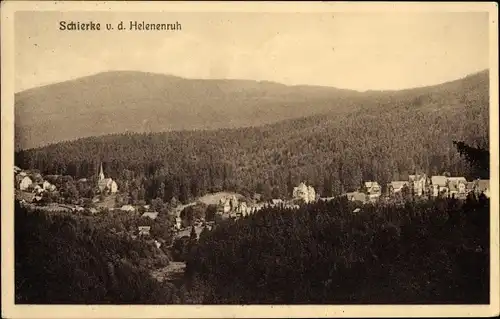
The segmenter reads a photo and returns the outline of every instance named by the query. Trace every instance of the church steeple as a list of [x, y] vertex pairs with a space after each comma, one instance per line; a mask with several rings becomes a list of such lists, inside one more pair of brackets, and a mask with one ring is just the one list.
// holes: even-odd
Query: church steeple
[[100, 167], [99, 180], [101, 180], [105, 179], [104, 173], [103, 170], [102, 162], [101, 161]]

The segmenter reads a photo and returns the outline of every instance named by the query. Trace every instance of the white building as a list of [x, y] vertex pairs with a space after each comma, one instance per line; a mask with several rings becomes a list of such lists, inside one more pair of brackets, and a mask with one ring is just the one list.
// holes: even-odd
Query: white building
[[238, 207], [237, 212], [242, 216], [246, 216], [247, 214], [248, 207], [246, 203], [247, 202], [240, 202]]
[[99, 176], [98, 185], [100, 192], [106, 192], [115, 193], [118, 191], [118, 187], [115, 181], [110, 178], [105, 178], [105, 176], [103, 170], [102, 163], [101, 163]]
[[42, 186], [45, 191], [49, 191], [52, 192], [56, 190], [56, 189], [55, 185], [52, 184], [47, 181], [44, 181], [42, 185]]
[[18, 180], [19, 189], [23, 191], [28, 190], [28, 189], [33, 183], [33, 182], [30, 177], [26, 176], [20, 176], [20, 178]]
[[449, 191], [448, 186], [448, 178], [445, 176], [432, 176], [431, 179], [431, 184], [432, 194], [435, 198], [436, 197], [440, 194], [447, 196]]
[[409, 175], [409, 185], [410, 189], [413, 189], [414, 195], [417, 196], [421, 196], [423, 195], [427, 185], [427, 179], [428, 181], [427, 175], [423, 174], [418, 174], [414, 175]]
[[312, 202], [316, 200], [316, 193], [313, 187], [312, 186], [308, 186], [304, 183], [302, 182], [296, 187], [294, 187], [292, 196], [294, 200], [299, 200], [308, 203]]
[[448, 181], [449, 195], [452, 196], [464, 196], [466, 195], [467, 181], [464, 177], [448, 177]]

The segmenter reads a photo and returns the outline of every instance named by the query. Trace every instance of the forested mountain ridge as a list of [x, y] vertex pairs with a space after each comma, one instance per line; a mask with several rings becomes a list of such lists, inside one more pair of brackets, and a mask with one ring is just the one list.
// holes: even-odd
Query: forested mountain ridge
[[291, 190], [299, 181], [305, 181], [325, 196], [337, 194], [357, 188], [363, 180], [376, 180], [383, 185], [389, 181], [406, 179], [408, 174], [419, 171], [434, 175], [446, 172], [471, 179], [479, 176], [459, 154], [452, 142], [461, 141], [486, 148], [489, 144], [489, 97], [488, 72], [482, 72], [460, 80], [433, 87], [410, 90], [406, 93], [394, 92], [392, 96], [372, 92], [373, 99], [368, 99], [348, 114], [328, 113], [256, 127], [205, 131], [199, 130], [143, 134], [128, 133], [80, 139], [16, 153], [16, 164], [24, 168], [37, 168], [48, 174], [65, 174], [77, 177], [96, 176], [99, 162], [104, 162], [106, 174], [117, 180], [121, 191], [130, 195], [132, 200], [148, 200], [159, 197], [168, 202], [174, 197], [183, 201], [211, 192], [224, 190], [242, 193], [260, 192], [267, 197], [286, 197], [291, 195]]
[[228, 127], [243, 127], [270, 123], [290, 118], [296, 118], [319, 113], [333, 109], [346, 110], [351, 98], [358, 96], [358, 92], [325, 87], [301, 86], [291, 86], [270, 82], [261, 82], [246, 80], [218, 80], [186, 79], [173, 76], [131, 71], [116, 71], [102, 73], [73, 80], [32, 89], [18, 93], [15, 97], [15, 105], [17, 148], [29, 148], [76, 138], [126, 132], [153, 132], [190, 129], [214, 129]]
[[[284, 120], [328, 113], [343, 115], [362, 109], [373, 109], [376, 113], [381, 108], [393, 107], [398, 108], [402, 105], [433, 106], [429, 99], [451, 99], [465, 90], [474, 90], [488, 87], [488, 71], [483, 71], [465, 78], [435, 86], [397, 91], [376, 91], [360, 92], [329, 87], [307, 86], [288, 86], [274, 82], [242, 80], [209, 80], [185, 79], [173, 76], [129, 71], [117, 71], [104, 73], [23, 91], [15, 94], [15, 109], [16, 149], [25, 149], [77, 138], [127, 132], [155, 132], [175, 130], [232, 128], [256, 126], [273, 123]], [[447, 107], [447, 103], [442, 103], [441, 107]]]

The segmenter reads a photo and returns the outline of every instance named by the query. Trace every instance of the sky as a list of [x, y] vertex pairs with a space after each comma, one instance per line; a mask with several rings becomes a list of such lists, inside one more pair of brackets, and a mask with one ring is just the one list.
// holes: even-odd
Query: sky
[[[307, 13], [244, 13], [172, 12], [167, 13], [95, 12], [16, 12], [15, 17], [15, 92], [31, 88], [111, 70], [131, 70], [169, 74], [189, 78], [219, 78], [273, 81], [290, 85], [318, 85], [360, 90], [402, 89], [436, 84], [460, 78], [472, 73], [489, 68], [489, 28], [488, 13], [477, 12], [455, 13], [411, 12]], [[152, 23], [181, 23], [181, 31], [100, 31], [96, 32], [60, 31], [59, 24], [61, 20], [86, 22], [117, 23], [122, 20], [127, 26], [130, 20]]]

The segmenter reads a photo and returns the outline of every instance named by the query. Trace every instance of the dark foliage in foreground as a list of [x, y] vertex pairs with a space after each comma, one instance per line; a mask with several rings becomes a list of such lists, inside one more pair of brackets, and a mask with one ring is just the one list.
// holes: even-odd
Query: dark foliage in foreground
[[490, 157], [489, 150], [485, 148], [471, 146], [461, 141], [454, 141], [453, 143], [461, 155], [467, 159], [473, 168], [474, 167], [476, 170], [476, 174], [482, 178], [489, 179], [490, 175], [489, 173], [490, 163]]
[[294, 211], [280, 208], [267, 208], [254, 215], [235, 222], [223, 222], [210, 232], [204, 232], [197, 243], [186, 237], [183, 247], [178, 247], [187, 261], [185, 284], [181, 287], [156, 282], [148, 272], [159, 265], [154, 263], [161, 254], [145, 242], [106, 232], [95, 219], [27, 210], [17, 206], [15, 221], [15, 273], [16, 303], [45, 304], [155, 304], [181, 303], [234, 304], [277, 304], [444, 303], [489, 303], [489, 200], [471, 197], [465, 202], [449, 199], [424, 202], [411, 202], [403, 206], [364, 206], [360, 212], [354, 213], [355, 204], [341, 198], [328, 203], [319, 202]]
[[97, 227], [94, 221], [63, 214], [51, 214], [39, 211], [29, 211], [16, 203], [15, 228], [15, 302], [23, 304], [159, 304], [175, 302], [177, 297], [173, 288], [167, 285], [161, 285], [149, 275], [146, 265], [161, 255], [153, 246], [141, 241], [133, 241], [129, 238], [110, 233], [104, 228]]
[[489, 202], [484, 196], [478, 199], [471, 197], [465, 202], [449, 199], [407, 204], [403, 207], [391, 206], [365, 206], [359, 213], [353, 213], [354, 205], [342, 198], [328, 203], [318, 203], [304, 207], [298, 211], [276, 208], [267, 208], [248, 218], [221, 226], [201, 239], [189, 258], [186, 272], [198, 293], [198, 303], [261, 304], [329, 304], [394, 303], [398, 304], [439, 303], [489, 303]]

